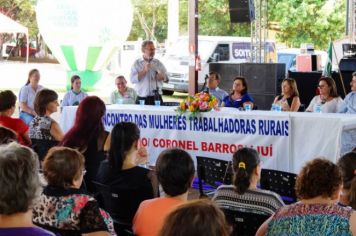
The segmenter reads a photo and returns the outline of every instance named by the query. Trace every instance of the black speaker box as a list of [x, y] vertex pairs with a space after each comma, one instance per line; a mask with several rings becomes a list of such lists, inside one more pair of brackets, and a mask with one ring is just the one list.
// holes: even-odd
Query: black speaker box
[[228, 92], [229, 94], [232, 89], [233, 81], [235, 77], [240, 75], [240, 64], [234, 63], [236, 64], [218, 63], [210, 63], [209, 66], [209, 72], [213, 71], [218, 72], [221, 78], [220, 82], [219, 87], [220, 88]]
[[282, 81], [285, 77], [285, 64], [281, 63], [241, 63], [240, 66], [240, 75], [246, 78], [248, 86], [248, 92], [250, 93], [275, 95], [281, 93], [281, 85], [280, 87]]
[[229, 4], [230, 20], [233, 23], [239, 23], [250, 22], [254, 20], [255, 19], [254, 4], [254, 0], [229, 0]]
[[262, 94], [254, 93], [249, 93], [253, 99], [254, 101], [254, 105], [258, 107], [256, 108], [259, 110], [270, 110], [273, 102], [275, 98], [275, 95]]

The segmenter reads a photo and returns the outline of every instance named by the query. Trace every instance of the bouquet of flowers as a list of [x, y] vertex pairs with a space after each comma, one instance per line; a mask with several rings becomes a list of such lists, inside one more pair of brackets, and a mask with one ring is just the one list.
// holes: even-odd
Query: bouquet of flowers
[[219, 110], [218, 106], [218, 102], [217, 98], [205, 92], [200, 92], [202, 93], [198, 93], [193, 96], [188, 96], [185, 100], [181, 101], [179, 107], [175, 110], [177, 111], [179, 115], [181, 115], [188, 111], [190, 114], [189, 118], [192, 119], [197, 116], [198, 113], [211, 111], [212, 109], [217, 110]]

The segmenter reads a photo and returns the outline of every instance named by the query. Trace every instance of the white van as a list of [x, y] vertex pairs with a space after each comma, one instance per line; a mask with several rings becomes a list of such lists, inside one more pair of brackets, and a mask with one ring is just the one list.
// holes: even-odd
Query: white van
[[[198, 74], [198, 85], [200, 90], [204, 84], [206, 75], [209, 73], [209, 63], [213, 62], [216, 63], [237, 63], [248, 62], [251, 57], [250, 47], [251, 39], [250, 37], [240, 37], [218, 36], [198, 36], [198, 50], [201, 61], [201, 70]], [[161, 59], [167, 69], [169, 82], [163, 84], [163, 94], [168, 95], [172, 95], [174, 91], [181, 92], [188, 92], [188, 82], [189, 78], [188, 74], [189, 68], [189, 61], [190, 59], [189, 54], [188, 37], [180, 37], [172, 47], [166, 49], [166, 55]], [[266, 43], [268, 50], [268, 61], [272, 62], [276, 62], [276, 56], [275, 43], [271, 41], [267, 42]]]

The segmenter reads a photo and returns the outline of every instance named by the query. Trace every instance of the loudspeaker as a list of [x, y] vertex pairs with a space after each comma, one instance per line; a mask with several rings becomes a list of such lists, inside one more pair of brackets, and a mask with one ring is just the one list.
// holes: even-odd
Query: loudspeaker
[[254, 4], [254, 0], [229, 0], [229, 5], [230, 19], [231, 23], [237, 23], [250, 22], [254, 20], [255, 19]]
[[229, 93], [232, 90], [233, 80], [235, 77], [240, 75], [240, 64], [216, 63], [210, 63], [209, 66], [209, 72], [213, 71], [219, 73], [221, 78], [220, 81], [219, 87]]
[[258, 107], [256, 108], [259, 110], [270, 110], [273, 102], [276, 96], [275, 95], [259, 94], [253, 93], [249, 93], [253, 99], [254, 101], [254, 105]]
[[352, 72], [356, 71], [356, 58], [344, 58], [342, 59], [341, 59], [339, 64], [340, 70], [340, 71], [345, 72]]
[[282, 91], [280, 86], [282, 81], [285, 77], [285, 63], [241, 63], [240, 66], [240, 75], [246, 78], [248, 87], [248, 92], [251, 93], [272, 95], [274, 96]]

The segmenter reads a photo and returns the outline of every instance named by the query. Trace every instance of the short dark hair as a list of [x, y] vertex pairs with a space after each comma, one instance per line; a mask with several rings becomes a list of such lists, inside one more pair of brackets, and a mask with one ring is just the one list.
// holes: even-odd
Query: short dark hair
[[244, 194], [249, 187], [250, 186], [251, 178], [253, 172], [260, 162], [259, 154], [258, 153], [255, 149], [249, 148], [241, 148], [234, 153], [232, 163], [234, 175], [233, 179], [233, 183], [236, 188], [236, 191], [240, 194]]
[[347, 190], [349, 190], [349, 199], [350, 205], [355, 211], [356, 209], [356, 172], [355, 174], [356, 168], [356, 153], [354, 152], [349, 152], [342, 156], [338, 161], [338, 165], [340, 168], [342, 174], [343, 182], [343, 188]]
[[4, 127], [0, 125], [0, 144], [6, 144], [14, 141], [18, 141], [17, 138], [17, 134], [11, 129]]
[[159, 233], [159, 236], [195, 236], [199, 235], [210, 236], [229, 236], [231, 232], [231, 227], [227, 223], [224, 214], [214, 203], [209, 200], [194, 200], [180, 206], [168, 215]]
[[15, 106], [17, 97], [16, 96], [12, 91], [8, 90], [5, 90], [0, 92], [0, 112], [6, 111], [7, 110]]
[[6, 145], [0, 145], [0, 187], [1, 191], [0, 198], [0, 214], [7, 215], [11, 215], [17, 213], [25, 213], [33, 206], [41, 191], [38, 173], [39, 164], [37, 155], [30, 149], [17, 143], [13, 142]]
[[220, 81], [221, 78], [219, 73], [215, 72], [216, 71], [212, 71], [210, 72], [209, 73], [209, 77], [211, 75], [215, 75], [216, 80]]
[[325, 197], [331, 197], [338, 189], [342, 184], [342, 177], [341, 172], [338, 166], [330, 161], [325, 159], [317, 158], [313, 160], [306, 163], [306, 164], [302, 169], [297, 177], [296, 182], [295, 188], [298, 199], [309, 199], [320, 196]]
[[44, 160], [43, 165], [43, 170], [44, 176], [47, 181], [49, 185], [62, 188], [68, 188], [73, 185], [73, 180], [77, 180], [82, 173], [84, 166], [85, 159], [83, 155], [77, 150], [66, 147], [52, 147], [48, 152]]
[[195, 172], [194, 163], [190, 155], [186, 151], [176, 148], [168, 149], [161, 152], [156, 162], [156, 172], [157, 178], [163, 189], [165, 193], [172, 197], [180, 195], [188, 191]]
[[154, 42], [150, 40], [147, 40], [143, 41], [141, 45], [141, 49], [143, 49], [148, 45], [153, 44], [154, 46]]
[[36, 96], [34, 102], [34, 109], [36, 113], [40, 116], [44, 116], [46, 112], [46, 108], [49, 103], [54, 101], [58, 99], [58, 95], [55, 91], [48, 89], [44, 89], [40, 91], [39, 91]]

